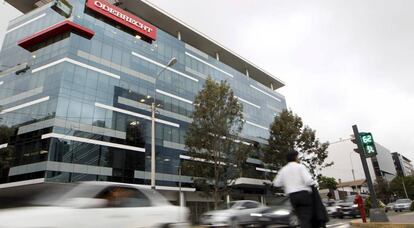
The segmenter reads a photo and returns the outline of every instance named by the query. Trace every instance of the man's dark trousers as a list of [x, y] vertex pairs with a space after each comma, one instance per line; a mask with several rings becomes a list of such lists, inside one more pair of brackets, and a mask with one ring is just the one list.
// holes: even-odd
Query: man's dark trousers
[[312, 193], [307, 191], [301, 191], [297, 192], [291, 193], [289, 195], [291, 203], [299, 219], [301, 228], [312, 228], [312, 217], [313, 215], [312, 210], [313, 206], [312, 197]]

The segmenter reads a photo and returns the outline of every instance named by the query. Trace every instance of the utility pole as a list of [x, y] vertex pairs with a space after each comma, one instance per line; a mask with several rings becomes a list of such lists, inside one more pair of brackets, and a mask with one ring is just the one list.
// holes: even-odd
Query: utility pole
[[406, 198], [408, 199], [409, 198], [407, 192], [404, 179], [404, 174], [402, 177], [402, 183]]
[[151, 188], [155, 190], [156, 188], [156, 153], [155, 148], [156, 150], [155, 139], [155, 125], [156, 117], [155, 119], [156, 105], [156, 83], [159, 76], [168, 68], [172, 66], [177, 63], [177, 59], [173, 56], [168, 63], [168, 64], [163, 67], [155, 77], [153, 90], [153, 100], [151, 104], [151, 173], [150, 177], [151, 179]]
[[367, 162], [366, 155], [371, 156], [375, 155], [376, 153], [374, 142], [370, 133], [364, 133], [363, 136], [368, 136], [362, 139], [358, 129], [357, 125], [353, 125], [352, 127], [355, 139], [355, 143], [356, 143], [358, 147], [356, 151], [359, 153], [369, 190], [370, 194], [372, 208], [370, 210], [370, 222], [387, 222], [389, 221], [385, 212], [385, 211], [378, 207], [378, 203], [377, 198], [371, 177], [368, 166]]
[[364, 152], [361, 142], [358, 130], [357, 125], [353, 125], [353, 128], [354, 134], [358, 148], [359, 153], [364, 171], [366, 178], [368, 186], [369, 192], [370, 190], [371, 202], [372, 208], [378, 208], [377, 198], [373, 185], [372, 181], [367, 162]]

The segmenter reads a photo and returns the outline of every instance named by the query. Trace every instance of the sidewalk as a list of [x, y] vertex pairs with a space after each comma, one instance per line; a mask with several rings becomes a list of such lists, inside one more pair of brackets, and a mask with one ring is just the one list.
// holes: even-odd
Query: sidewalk
[[379, 223], [370, 223], [369, 221], [366, 223], [362, 223], [361, 219], [351, 221], [351, 226], [353, 227], [376, 228], [380, 228], [384, 227], [389, 228], [414, 228], [414, 212], [410, 212], [410, 213], [401, 214], [392, 216], [389, 217], [390, 222], [384, 223], [383, 222]]

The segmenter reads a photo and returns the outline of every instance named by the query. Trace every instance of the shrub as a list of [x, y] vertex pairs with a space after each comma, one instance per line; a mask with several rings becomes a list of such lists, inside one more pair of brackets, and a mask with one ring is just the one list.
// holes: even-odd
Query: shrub
[[[372, 206], [371, 205], [371, 200], [370, 196], [366, 198], [364, 202], [365, 206], [365, 208], [367, 216], [369, 216], [369, 212]], [[383, 203], [379, 200], [377, 198], [377, 203], [379, 207], [379, 208], [383, 208], [385, 207], [384, 203]], [[413, 204], [410, 206], [413, 207]]]

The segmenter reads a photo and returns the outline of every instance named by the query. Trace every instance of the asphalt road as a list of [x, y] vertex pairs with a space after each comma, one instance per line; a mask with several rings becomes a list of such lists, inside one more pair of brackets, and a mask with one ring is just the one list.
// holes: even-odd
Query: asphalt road
[[327, 225], [328, 228], [345, 228], [350, 227], [349, 224], [353, 219], [354, 218], [346, 218], [342, 219], [334, 218], [330, 218], [330, 220], [328, 224]]

